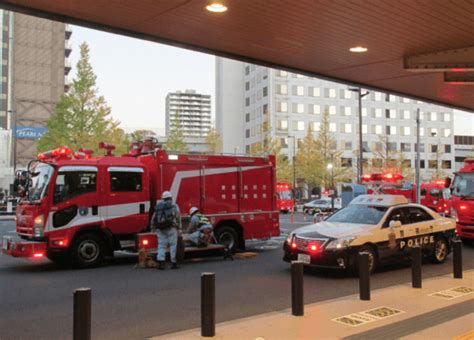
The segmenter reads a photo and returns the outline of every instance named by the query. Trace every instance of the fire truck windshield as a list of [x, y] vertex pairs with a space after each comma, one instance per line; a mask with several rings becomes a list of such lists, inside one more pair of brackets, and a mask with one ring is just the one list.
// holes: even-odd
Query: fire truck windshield
[[345, 208], [340, 210], [325, 220], [329, 222], [363, 224], [367, 224], [374, 225], [378, 224], [388, 209], [387, 207], [372, 206], [362, 205], [350, 205]]
[[50, 165], [43, 163], [36, 163], [33, 167], [29, 169], [29, 181], [28, 198], [30, 201], [34, 201], [42, 199], [45, 196], [49, 182], [53, 173], [54, 168]]
[[457, 173], [453, 182], [453, 187], [452, 185], [453, 190], [452, 193], [457, 196], [462, 197], [474, 197], [474, 173]]
[[291, 200], [292, 198], [291, 192], [289, 191], [283, 191], [279, 192], [279, 198], [283, 200]]

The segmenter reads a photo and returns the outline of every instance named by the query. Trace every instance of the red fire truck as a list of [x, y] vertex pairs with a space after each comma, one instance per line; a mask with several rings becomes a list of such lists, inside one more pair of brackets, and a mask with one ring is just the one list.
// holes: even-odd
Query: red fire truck
[[452, 206], [451, 211], [451, 216], [456, 218], [456, 227], [457, 233], [463, 240], [472, 242], [474, 239], [474, 159], [465, 159], [463, 168], [460, 169], [460, 171], [455, 173], [454, 180], [447, 178], [446, 181], [446, 187], [451, 188], [451, 202]]
[[53, 261], [71, 263], [83, 268], [97, 265], [106, 256], [112, 256], [115, 250], [132, 250], [156, 247], [157, 242], [155, 233], [149, 233], [149, 223], [156, 201], [164, 190], [170, 191], [180, 208], [185, 220], [190, 207], [196, 206], [211, 219], [217, 241], [234, 250], [245, 245], [245, 240], [253, 238], [266, 238], [279, 235], [279, 219], [276, 201], [275, 160], [272, 155], [265, 158], [190, 154], [169, 154], [165, 151], [151, 147], [145, 143], [134, 143], [129, 154], [117, 157], [112, 154], [113, 146], [101, 143], [101, 147], [106, 150], [106, 156], [92, 158], [92, 151], [82, 150], [75, 152], [65, 146], [37, 156], [38, 160], [31, 163], [28, 169], [28, 189], [25, 197], [16, 212], [16, 237], [3, 237], [2, 252], [15, 257], [38, 258], [47, 257]]
[[286, 213], [293, 211], [294, 207], [294, 200], [292, 196], [292, 193], [290, 185], [285, 183], [278, 183], [276, 187], [277, 199], [277, 206], [279, 211]]

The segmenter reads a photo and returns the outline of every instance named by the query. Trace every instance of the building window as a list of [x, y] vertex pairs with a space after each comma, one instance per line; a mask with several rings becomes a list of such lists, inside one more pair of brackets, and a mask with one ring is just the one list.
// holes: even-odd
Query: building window
[[329, 127], [330, 132], [337, 132], [337, 127], [336, 123], [331, 123], [330, 122]]
[[313, 131], [319, 131], [320, 129], [321, 123], [319, 122], [313, 122]]
[[245, 68], [245, 75], [249, 75], [250, 71], [250, 67], [248, 64]]
[[304, 104], [298, 103], [293, 103], [292, 108], [293, 112], [296, 113], [304, 113]]
[[402, 102], [405, 103], [410, 103], [410, 99], [406, 98], [402, 98]]
[[451, 121], [451, 114], [449, 113], [445, 113], [444, 112], [443, 117], [444, 122], [448, 122]]
[[280, 146], [283, 148], [288, 148], [288, 138], [280, 138]]
[[385, 145], [387, 145], [387, 150], [390, 151], [397, 151], [397, 143], [395, 142], [389, 142]]
[[343, 91], [342, 89], [342, 94], [341, 98], [346, 99], [352, 99], [352, 91], [348, 90], [349, 89], [344, 89]]
[[345, 141], [343, 142], [344, 150], [352, 150], [352, 142], [350, 141]]
[[320, 105], [314, 104], [309, 104], [309, 112], [313, 114], [320, 114], [321, 112], [321, 110]]
[[396, 135], [396, 126], [386, 126], [386, 134], [389, 135]]
[[250, 120], [250, 113], [246, 113], [245, 118], [246, 116], [246, 122], [249, 122]]
[[438, 145], [431, 145], [431, 151], [432, 153], [436, 153], [438, 150]]
[[329, 98], [336, 98], [336, 89], [330, 88], [329, 91]]
[[346, 123], [342, 125], [343, 131], [345, 133], [352, 133], [352, 124], [348, 123]]
[[288, 129], [288, 122], [287, 120], [283, 120], [279, 119], [281, 120], [277, 120], [277, 129], [281, 131], [287, 131]]
[[310, 87], [309, 90], [309, 95], [315, 97], [320, 97], [321, 93], [320, 95], [320, 88], [316, 87]]
[[383, 94], [379, 92], [374, 92], [374, 97], [373, 97], [375, 101], [382, 101], [383, 97]]
[[[420, 152], [425, 152], [424, 144], [422, 142], [420, 145]], [[414, 151], [417, 152], [418, 150], [417, 145], [415, 142], [414, 147]]]
[[268, 114], [268, 104], [264, 104], [263, 107], [263, 114]]
[[437, 128], [430, 128], [429, 131], [431, 137], [436, 137], [438, 134]]
[[437, 160], [430, 160], [429, 159], [428, 164], [429, 169], [436, 169], [438, 168], [438, 164]]
[[447, 153], [451, 153], [451, 145], [444, 145], [444, 152]]
[[288, 72], [286, 71], [281, 70], [277, 72], [277, 75], [280, 77], [286, 77], [288, 76]]
[[248, 80], [245, 84], [245, 90], [248, 90], [246, 91], [250, 90], [250, 83]]
[[444, 137], [450, 137], [451, 135], [451, 129], [444, 129], [443, 133]]
[[367, 108], [362, 108], [362, 115], [363, 117], [367, 117]]
[[406, 120], [410, 119], [410, 117], [411, 115], [409, 110], [403, 110], [403, 119], [407, 119]]
[[405, 136], [409, 136], [411, 133], [411, 128], [409, 127], [402, 127], [402, 134]]
[[264, 87], [263, 90], [263, 97], [267, 97], [268, 95], [268, 87]]
[[443, 160], [442, 163], [442, 168], [445, 169], [451, 169], [451, 161], [449, 160]]
[[293, 86], [293, 95], [302, 96], [304, 96], [304, 86]]
[[382, 116], [382, 109], [378, 108], [372, 108], [372, 117], [375, 118], [381, 118]]
[[431, 112], [430, 115], [430, 120], [432, 121], [436, 121], [437, 119], [437, 113], [435, 112]]
[[346, 116], [350, 116], [352, 113], [352, 108], [350, 107], [344, 107], [344, 115]]
[[385, 110], [386, 118], [392, 119], [396, 118], [396, 110], [392, 109], [387, 109]]
[[352, 167], [352, 158], [341, 158], [341, 166], [344, 167]]
[[288, 106], [287, 102], [278, 102], [277, 104], [277, 108], [279, 112], [288, 112]]
[[277, 87], [277, 94], [286, 95], [288, 94], [288, 86], [285, 84], [278, 84]]
[[411, 152], [411, 144], [409, 143], [401, 143], [401, 151], [404, 152]]
[[304, 131], [305, 127], [304, 121], [293, 121], [293, 130], [296, 131]]
[[250, 99], [248, 96], [245, 100], [246, 106], [249, 106], [250, 104]]
[[380, 125], [374, 125], [373, 128], [373, 133], [379, 135], [383, 134], [382, 133], [382, 126]]
[[330, 105], [332, 106], [326, 106], [326, 111], [328, 111], [330, 115], [336, 115], [336, 106]]
[[246, 133], [246, 138], [249, 138], [250, 136], [250, 129], [246, 129], [245, 135]]

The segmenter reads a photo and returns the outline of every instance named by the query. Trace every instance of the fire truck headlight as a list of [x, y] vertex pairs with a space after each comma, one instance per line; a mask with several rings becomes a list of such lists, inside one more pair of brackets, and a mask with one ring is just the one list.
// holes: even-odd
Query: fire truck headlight
[[452, 218], [455, 218], [456, 222], [459, 222], [458, 215], [456, 209], [452, 208], [451, 209], [450, 214]]
[[350, 246], [350, 243], [356, 238], [353, 236], [349, 237], [347, 237], [334, 240], [328, 243], [328, 244], [326, 247], [326, 249], [341, 249]]
[[38, 215], [34, 220], [34, 236], [37, 237], [42, 237], [44, 234], [44, 215]]

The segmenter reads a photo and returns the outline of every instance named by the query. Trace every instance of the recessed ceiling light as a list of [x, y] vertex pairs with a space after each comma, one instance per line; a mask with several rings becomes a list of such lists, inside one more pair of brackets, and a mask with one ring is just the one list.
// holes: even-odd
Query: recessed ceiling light
[[207, 10], [211, 12], [218, 13], [226, 12], [228, 8], [227, 7], [224, 1], [212, 0], [213, 1], [209, 1], [207, 6], [206, 7]]
[[356, 47], [352, 47], [349, 49], [351, 52], [358, 53], [362, 53], [367, 51], [368, 49], [366, 47], [360, 46], [354, 46]]

